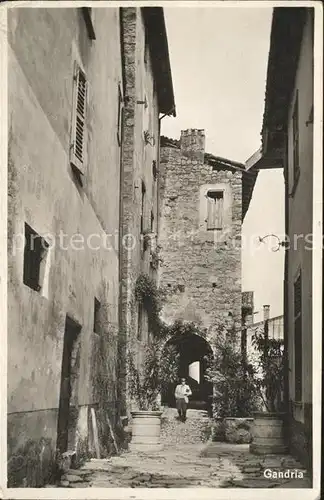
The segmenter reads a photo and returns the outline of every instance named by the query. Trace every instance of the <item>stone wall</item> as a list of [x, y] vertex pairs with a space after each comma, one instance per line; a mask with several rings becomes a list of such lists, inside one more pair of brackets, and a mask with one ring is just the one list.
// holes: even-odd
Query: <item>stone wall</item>
[[[163, 310], [163, 317], [166, 322], [177, 320], [193, 321], [207, 331], [207, 340], [212, 339], [220, 325], [240, 325], [242, 300], [241, 291], [241, 235], [242, 189], [241, 171], [216, 169], [204, 163], [205, 139], [204, 130], [189, 130], [181, 132], [180, 147], [170, 145], [161, 149], [160, 180], [160, 225], [159, 240], [162, 262], [159, 273], [159, 285], [167, 290], [167, 301]], [[224, 207], [223, 228], [219, 230], [207, 230], [206, 224], [207, 210], [206, 194], [209, 189], [223, 190], [224, 196]]]
[[[92, 452], [91, 433], [90, 409], [105, 405], [111, 420], [115, 424], [117, 381], [116, 365], [118, 329], [118, 241], [110, 238], [111, 250], [100, 246], [106, 235], [118, 232], [119, 219], [118, 206], [119, 192], [120, 148], [117, 140], [118, 84], [122, 77], [118, 9], [92, 10], [97, 38], [95, 43], [89, 39], [81, 9], [22, 9], [8, 10], [9, 108], [8, 224], [8, 466], [9, 486], [41, 486], [52, 478], [55, 462], [65, 321], [67, 314], [81, 326], [75, 361], [75, 378], [72, 391], [69, 448], [81, 455]], [[69, 161], [74, 63], [76, 59], [83, 65], [89, 82], [86, 147], [88, 160], [81, 185], [73, 173]], [[45, 278], [39, 292], [23, 284], [25, 222], [51, 243], [45, 261]], [[100, 395], [96, 386], [98, 375], [91, 370], [91, 361], [96, 350], [97, 334], [108, 347], [105, 374], [109, 379]], [[100, 301], [103, 313], [96, 336], [94, 332], [94, 297]], [[97, 413], [99, 425], [107, 431], [107, 423]], [[96, 234], [91, 243], [92, 249], [86, 240]], [[78, 237], [71, 244], [73, 235], [83, 235]]]
[[[304, 27], [294, 85], [289, 106], [287, 121], [287, 154], [286, 177], [288, 192], [288, 220], [287, 235], [291, 244], [287, 252], [287, 301], [285, 311], [287, 319], [287, 332], [288, 376], [291, 426], [290, 441], [292, 449], [304, 464], [311, 461], [311, 434], [312, 422], [308, 415], [312, 408], [313, 394], [313, 352], [314, 348], [313, 337], [314, 328], [313, 321], [313, 253], [309, 244], [310, 238], [313, 232], [313, 157], [314, 139], [312, 118], [314, 101], [313, 60], [313, 14], [308, 12]], [[300, 272], [301, 276], [301, 345], [298, 350], [301, 354], [299, 360], [295, 359], [296, 345], [294, 298], [294, 284]], [[299, 132], [299, 157], [300, 173], [294, 183], [294, 153], [293, 116], [296, 97], [298, 98]], [[296, 370], [302, 382], [301, 395], [296, 394]]]
[[[313, 342], [312, 296], [313, 292], [312, 275], [313, 257], [309, 237], [313, 231], [313, 125], [308, 123], [313, 107], [313, 23], [309, 12], [304, 29], [295, 81], [295, 86], [291, 98], [288, 117], [288, 135], [287, 176], [289, 194], [294, 191], [294, 195], [289, 197], [289, 226], [286, 231], [291, 243], [288, 252], [287, 296], [288, 306], [285, 312], [287, 316], [287, 326], [289, 374], [289, 399], [295, 401], [295, 370], [301, 370], [302, 386], [302, 394], [293, 417], [297, 420], [303, 421], [304, 417], [298, 407], [300, 402], [312, 404], [313, 368], [312, 362]], [[295, 346], [294, 283], [298, 276], [301, 271], [302, 288], [301, 295], [302, 323], [301, 327], [302, 335], [301, 361], [295, 369]], [[300, 173], [296, 186], [293, 185], [293, 160], [294, 156], [293, 147], [293, 111], [297, 93], [298, 91], [299, 121], [299, 151]]]
[[[135, 281], [141, 272], [155, 276], [150, 264], [150, 254], [149, 249], [145, 250], [141, 233], [142, 189], [145, 185], [145, 197], [143, 215], [143, 231], [150, 232], [151, 228], [151, 211], [154, 217], [153, 233], [157, 229], [157, 182], [153, 174], [153, 161], [158, 163], [159, 145], [159, 111], [151, 58], [141, 9], [133, 8], [122, 9], [123, 43], [123, 52], [125, 60], [125, 119], [122, 168], [122, 225], [121, 229], [124, 240], [122, 247], [121, 288], [121, 340], [120, 351], [123, 358], [126, 354], [127, 344], [131, 346], [140, 357], [148, 337], [147, 319], [145, 310], [143, 310], [141, 327], [138, 323], [138, 311], [139, 305], [135, 299]], [[127, 378], [125, 367], [121, 367], [120, 378], [122, 382], [120, 396], [123, 402], [123, 408], [129, 410], [126, 399], [127, 393]], [[150, 135], [149, 143], [145, 141], [144, 134], [147, 130]]]
[[290, 402], [290, 410], [288, 418], [286, 433], [288, 438], [290, 451], [294, 457], [296, 457], [302, 464], [305, 467], [311, 472], [313, 468], [313, 462], [312, 458], [313, 448], [312, 442], [313, 438], [312, 425], [312, 405], [306, 403], [304, 406], [303, 412], [305, 416], [304, 422], [299, 421], [292, 417], [293, 411], [292, 407], [294, 403]]

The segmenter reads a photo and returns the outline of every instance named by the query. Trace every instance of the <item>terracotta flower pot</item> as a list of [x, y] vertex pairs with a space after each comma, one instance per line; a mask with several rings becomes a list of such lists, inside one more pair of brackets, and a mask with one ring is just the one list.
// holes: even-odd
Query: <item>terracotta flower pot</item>
[[263, 412], [254, 414], [254, 422], [251, 429], [252, 439], [250, 446], [251, 453], [260, 454], [266, 454], [287, 453], [287, 447], [285, 443], [284, 436], [283, 421], [284, 413], [275, 413]]
[[132, 438], [129, 447], [130, 451], [135, 451], [148, 452], [161, 450], [163, 447], [160, 441], [161, 419], [162, 411], [131, 411], [132, 419]]

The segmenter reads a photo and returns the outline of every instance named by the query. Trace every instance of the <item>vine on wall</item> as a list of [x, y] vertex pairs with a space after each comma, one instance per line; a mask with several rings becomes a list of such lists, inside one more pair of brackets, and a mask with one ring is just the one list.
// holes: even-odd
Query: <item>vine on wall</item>
[[138, 302], [143, 305], [148, 315], [148, 321], [149, 329], [155, 338], [160, 337], [164, 337], [166, 334], [165, 324], [160, 319], [159, 315], [161, 311], [165, 297], [163, 291], [159, 290], [154, 280], [145, 274], [140, 274], [136, 281], [135, 288], [135, 297]]

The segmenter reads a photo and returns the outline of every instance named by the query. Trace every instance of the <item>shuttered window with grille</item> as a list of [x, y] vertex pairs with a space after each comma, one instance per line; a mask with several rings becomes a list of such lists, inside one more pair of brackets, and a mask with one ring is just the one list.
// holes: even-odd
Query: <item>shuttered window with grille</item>
[[78, 170], [81, 174], [85, 174], [85, 146], [86, 124], [87, 89], [87, 82], [85, 74], [77, 64], [75, 70], [74, 82], [73, 103], [72, 129], [71, 148], [71, 165]]
[[295, 401], [302, 401], [302, 285], [301, 272], [294, 283], [294, 347], [295, 359], [294, 364], [295, 386]]

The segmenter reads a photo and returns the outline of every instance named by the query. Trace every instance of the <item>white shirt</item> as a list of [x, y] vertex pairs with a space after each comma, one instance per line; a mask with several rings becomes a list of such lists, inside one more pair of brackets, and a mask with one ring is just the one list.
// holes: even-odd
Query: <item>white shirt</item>
[[186, 403], [188, 403], [188, 395], [189, 397], [192, 393], [192, 392], [190, 388], [187, 384], [183, 385], [182, 384], [178, 384], [176, 387], [175, 392], [175, 398], [178, 399], [185, 399]]

